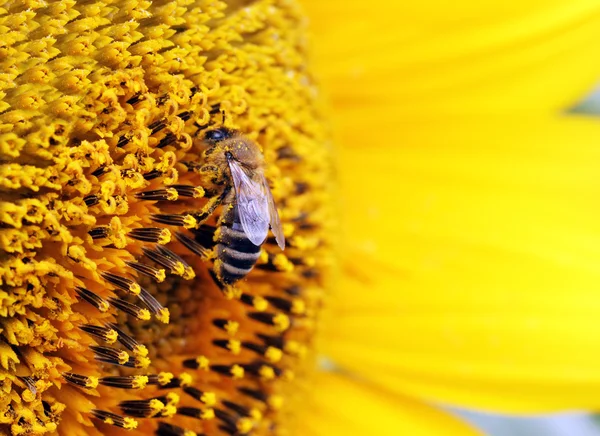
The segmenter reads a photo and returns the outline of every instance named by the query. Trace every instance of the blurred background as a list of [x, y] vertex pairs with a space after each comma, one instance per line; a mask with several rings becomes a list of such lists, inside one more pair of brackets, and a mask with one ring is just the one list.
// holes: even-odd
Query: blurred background
[[[358, 149], [381, 146], [371, 131], [361, 132], [361, 121], [381, 132], [383, 122], [395, 135], [385, 146], [417, 149], [424, 145], [422, 126], [435, 126], [443, 139], [444, 121], [457, 119], [464, 123], [465, 137], [471, 136], [470, 121], [475, 130], [482, 119], [506, 120], [507, 131], [512, 121], [559, 114], [600, 116], [600, 88], [591, 92], [595, 84], [599, 84], [600, 42], [598, 1], [529, 0], [504, 2], [499, 0], [442, 2], [438, 0], [412, 1], [321, 1], [305, 0], [314, 33], [315, 56], [323, 87], [330, 100], [339, 146]], [[489, 436], [600, 436], [600, 421], [590, 412], [535, 414], [528, 417], [477, 412], [452, 407], [446, 410], [466, 420]], [[511, 274], [518, 276], [518, 269], [503, 269], [490, 260], [487, 271], [510, 278], [499, 287], [500, 291], [524, 287], [507, 299], [512, 304], [537, 285], [533, 276], [530, 284], [510, 283]], [[577, 246], [571, 253], [558, 247], [556, 255], [562, 261], [591, 260]], [[556, 287], [557, 314], [562, 315], [561, 301], [571, 298], [570, 285]], [[581, 349], [582, 360], [574, 365], [569, 361], [564, 372], [578, 372], [580, 362], [592, 362], [584, 356], [596, 346]], [[459, 211], [457, 220], [478, 224], [482, 214]], [[451, 283], [445, 291], [451, 293], [459, 286], [441, 272], [433, 271], [443, 283]], [[507, 239], [513, 238], [516, 245], [528, 239], [526, 235], [506, 229]], [[483, 279], [472, 287], [483, 294], [495, 284]], [[532, 218], [504, 211], [507, 220], [514, 218], [517, 225]], [[547, 248], [531, 243], [524, 251], [536, 253]], [[535, 340], [525, 334], [516, 341], [531, 345]], [[572, 278], [566, 270], [557, 272], [558, 281]], [[582, 342], [595, 343], [592, 332], [585, 332]], [[501, 217], [488, 227], [491, 233], [504, 222]], [[402, 282], [400, 292], [422, 292], [418, 287], [408, 289]], [[549, 234], [548, 247], [564, 235]], [[600, 288], [600, 283], [591, 281], [583, 286], [587, 289]], [[539, 358], [540, 362], [550, 362], [557, 350], [551, 349], [547, 359]], [[442, 209], [439, 219], [441, 226], [449, 222]], [[471, 230], [466, 226], [457, 231], [457, 239]], [[433, 241], [432, 246], [442, 252], [448, 247]], [[485, 248], [496, 248], [497, 242], [486, 241]], [[504, 356], [491, 358], [492, 363], [501, 362]], [[401, 224], [396, 225], [402, 242]], [[575, 308], [571, 319], [579, 319]], [[505, 194], [501, 187], [494, 195]], [[562, 222], [566, 230], [573, 224]], [[482, 141], [480, 149], [490, 145]], [[531, 153], [545, 152], [543, 147]], [[507, 193], [517, 198], [521, 193]], [[573, 144], [566, 140], [565, 149]], [[457, 358], [458, 366], [466, 363]]]

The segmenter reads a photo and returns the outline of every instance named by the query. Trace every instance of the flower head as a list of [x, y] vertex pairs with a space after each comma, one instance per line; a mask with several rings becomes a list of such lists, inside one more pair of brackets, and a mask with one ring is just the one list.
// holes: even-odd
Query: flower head
[[[265, 434], [284, 424], [287, 411], [300, 389], [291, 388], [312, 359], [309, 343], [314, 333], [326, 270], [330, 263], [328, 188], [330, 168], [326, 136], [311, 75], [305, 68], [304, 24], [293, 3], [264, 1], [246, 5], [209, 0], [193, 2], [109, 1], [82, 2], [77, 1], [0, 3], [0, 27], [4, 36], [0, 45], [0, 147], [1, 163], [0, 242], [0, 352], [0, 428], [16, 435], [54, 433], [73, 435], [112, 434], [117, 427], [144, 434]], [[220, 255], [211, 249], [223, 226], [213, 208], [216, 168], [202, 168], [206, 128], [223, 125], [237, 129], [262, 147], [270, 189], [279, 208], [288, 245], [284, 253], [269, 239], [251, 275], [231, 287], [211, 278], [212, 263]]]

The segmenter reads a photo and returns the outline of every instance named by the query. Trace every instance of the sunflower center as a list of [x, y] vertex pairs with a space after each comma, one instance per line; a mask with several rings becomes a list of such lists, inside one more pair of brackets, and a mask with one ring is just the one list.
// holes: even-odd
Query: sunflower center
[[[294, 385], [313, 364], [311, 345], [331, 251], [328, 237], [330, 164], [314, 87], [304, 65], [303, 30], [300, 15], [291, 2], [257, 1], [247, 5], [208, 0], [191, 3], [134, 1], [121, 5], [67, 0], [52, 2], [0, 2], [0, 24], [9, 30], [0, 45], [0, 190], [0, 318], [0, 425], [0, 434], [113, 434], [115, 426], [147, 434], [169, 435], [270, 433], [285, 424], [286, 402], [295, 391]], [[279, 211], [287, 246], [282, 253], [273, 234], [261, 245], [252, 244], [239, 224], [233, 187], [216, 160], [207, 158], [211, 144], [203, 132], [223, 124], [246, 135], [266, 163], [261, 169]]]

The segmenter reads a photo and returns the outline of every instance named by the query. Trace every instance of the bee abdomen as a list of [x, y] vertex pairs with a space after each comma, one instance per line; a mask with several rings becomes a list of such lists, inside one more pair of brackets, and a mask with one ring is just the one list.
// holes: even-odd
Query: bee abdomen
[[235, 230], [223, 224], [220, 230], [217, 247], [217, 259], [220, 261], [216, 264], [217, 274], [225, 284], [232, 284], [246, 276], [252, 269], [256, 263], [260, 255], [260, 247], [253, 244], [247, 237], [243, 231]]

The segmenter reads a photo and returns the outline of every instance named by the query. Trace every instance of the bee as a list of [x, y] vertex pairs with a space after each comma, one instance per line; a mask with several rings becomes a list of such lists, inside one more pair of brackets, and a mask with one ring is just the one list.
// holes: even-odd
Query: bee
[[271, 228], [279, 247], [283, 250], [285, 246], [285, 240], [280, 220], [270, 188], [264, 174], [264, 158], [257, 144], [242, 135], [239, 131], [223, 127], [204, 132], [204, 142], [208, 147], [204, 152], [205, 164], [200, 168], [200, 172], [211, 174], [211, 181], [220, 191], [205, 209], [204, 216], [210, 215], [220, 203], [224, 207], [217, 224], [215, 258], [213, 273], [220, 284], [231, 285], [243, 278], [252, 270], [258, 259], [261, 248]]

